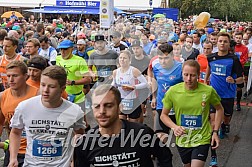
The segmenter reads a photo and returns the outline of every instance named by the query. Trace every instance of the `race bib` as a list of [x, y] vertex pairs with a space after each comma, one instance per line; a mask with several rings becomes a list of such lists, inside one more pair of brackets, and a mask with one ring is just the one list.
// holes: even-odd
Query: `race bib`
[[67, 96], [68, 100], [69, 101], [71, 102], [74, 103], [76, 96], [77, 95], [68, 94], [68, 98]]
[[110, 68], [108, 67], [104, 68], [102, 68], [98, 70], [98, 76], [103, 77], [107, 77], [112, 75], [112, 72]]
[[33, 142], [33, 146], [32, 155], [38, 157], [48, 157], [52, 158], [54, 157], [58, 157], [62, 156], [62, 142], [58, 140], [52, 141], [35, 140]]
[[21, 138], [26, 138], [26, 131], [24, 130], [22, 130]]
[[202, 115], [186, 115], [182, 114], [181, 117], [181, 126], [182, 126], [189, 129], [201, 129], [202, 127]]
[[200, 75], [200, 79], [203, 80], [204, 80], [206, 73], [205, 72], [201, 72]]
[[212, 68], [212, 73], [214, 73], [216, 75], [222, 76], [226, 76], [226, 66], [225, 65], [215, 64], [214, 65]]
[[122, 102], [123, 106], [123, 110], [132, 110], [134, 105], [133, 99], [123, 99]]

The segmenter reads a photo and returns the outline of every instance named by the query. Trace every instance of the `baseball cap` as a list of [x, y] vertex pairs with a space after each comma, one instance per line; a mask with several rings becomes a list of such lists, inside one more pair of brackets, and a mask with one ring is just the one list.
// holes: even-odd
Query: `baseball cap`
[[135, 40], [135, 42], [134, 40], [131, 46], [133, 47], [136, 46], [142, 47], [141, 42], [139, 40]]
[[60, 49], [65, 49], [70, 48], [74, 46], [74, 43], [72, 41], [68, 40], [63, 40], [58, 46], [57, 48]]
[[155, 39], [155, 35], [150, 35], [149, 38], [150, 40], [154, 40]]
[[15, 24], [12, 28], [12, 30], [20, 30], [20, 26], [16, 25]]
[[82, 44], [86, 45], [86, 43], [84, 39], [79, 39], [77, 42], [77, 46], [78, 44]]
[[98, 41], [105, 41], [105, 39], [104, 35], [99, 34], [95, 36], [95, 42]]
[[59, 28], [56, 28], [55, 31], [57, 33], [59, 33], [63, 31]]
[[77, 35], [77, 37], [82, 37], [84, 40], [86, 37], [86, 36], [83, 32], [79, 32]]

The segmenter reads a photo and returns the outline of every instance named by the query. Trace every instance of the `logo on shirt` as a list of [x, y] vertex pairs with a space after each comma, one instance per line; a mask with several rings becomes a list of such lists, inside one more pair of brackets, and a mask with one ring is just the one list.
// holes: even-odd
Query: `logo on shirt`
[[171, 85], [167, 85], [166, 83], [161, 85], [163, 86], [164, 89], [163, 90], [165, 93], [166, 91], [170, 86]]
[[173, 80], [177, 77], [175, 75], [171, 75], [170, 77], [169, 75], [169, 80]]

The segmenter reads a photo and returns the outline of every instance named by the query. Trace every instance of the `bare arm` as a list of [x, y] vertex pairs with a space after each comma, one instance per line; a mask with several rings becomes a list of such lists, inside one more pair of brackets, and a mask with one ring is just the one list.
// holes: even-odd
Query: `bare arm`
[[18, 152], [20, 145], [21, 136], [22, 132], [22, 129], [12, 128], [11, 132], [10, 133], [9, 140], [10, 138], [10, 145], [9, 149], [10, 153], [10, 158], [9, 167], [13, 167], [17, 166], [18, 163], [17, 158]]
[[160, 118], [163, 123], [167, 126], [171, 128], [174, 132], [175, 137], [176, 136], [180, 136], [184, 134], [185, 134], [185, 129], [181, 126], [176, 125], [169, 117], [170, 109], [167, 109], [163, 107], [163, 108]]
[[157, 83], [155, 79], [153, 78], [151, 78], [151, 87], [152, 99], [151, 106], [152, 108], [156, 108], [156, 101], [157, 87]]
[[[92, 80], [91, 81], [90, 72], [86, 72], [88, 73], [83, 74], [84, 77], [78, 80], [75, 80], [75, 84], [73, 85], [83, 85], [90, 84]], [[67, 82], [67, 85], [71, 85], [72, 83], [72, 81], [71, 80], [67, 80], [66, 84]]]
[[208, 79], [209, 81], [210, 72], [210, 68], [211, 67], [207, 66], [206, 73], [204, 80], [204, 83], [207, 84]]
[[221, 123], [223, 119], [224, 114], [224, 110], [221, 104], [217, 104], [219, 105], [215, 105], [214, 108], [216, 109], [215, 122], [214, 130], [218, 130], [220, 127]]
[[5, 118], [2, 112], [1, 107], [2, 93], [1, 91], [0, 96], [0, 136], [1, 136], [3, 129]]
[[219, 136], [218, 138], [218, 133], [217, 133], [219, 128], [220, 128], [222, 120], [223, 120], [224, 112], [224, 110], [221, 104], [217, 104], [219, 105], [215, 105], [214, 108], [216, 109], [215, 120], [215, 125], [213, 131], [211, 145], [212, 145], [212, 149], [215, 149], [219, 147], [220, 143]]

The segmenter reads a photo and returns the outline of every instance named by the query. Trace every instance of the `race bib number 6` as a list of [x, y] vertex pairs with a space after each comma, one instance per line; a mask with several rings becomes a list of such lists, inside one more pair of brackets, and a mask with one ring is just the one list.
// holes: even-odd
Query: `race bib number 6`
[[[62, 156], [62, 146], [61, 141], [57, 140], [53, 141], [34, 140], [33, 143], [33, 151], [32, 149], [33, 156], [42, 157], [57, 157]], [[55, 147], [54, 145], [55, 143]]]

